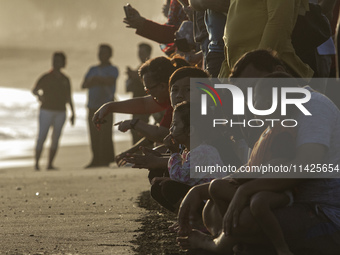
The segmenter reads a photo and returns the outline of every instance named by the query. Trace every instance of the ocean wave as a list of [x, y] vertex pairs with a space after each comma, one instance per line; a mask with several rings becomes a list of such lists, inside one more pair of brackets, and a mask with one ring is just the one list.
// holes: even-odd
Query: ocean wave
[[32, 133], [28, 131], [24, 131], [16, 130], [4, 127], [0, 127], [0, 140], [20, 139], [22, 139], [32, 138], [33, 134]]

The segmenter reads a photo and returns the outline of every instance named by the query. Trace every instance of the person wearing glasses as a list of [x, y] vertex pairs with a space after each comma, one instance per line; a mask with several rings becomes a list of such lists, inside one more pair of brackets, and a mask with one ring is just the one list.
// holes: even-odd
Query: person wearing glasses
[[144, 145], [145, 139], [153, 142], [162, 143], [165, 136], [168, 135], [169, 129], [172, 119], [172, 112], [173, 110], [170, 101], [168, 82], [171, 75], [175, 70], [183, 66], [187, 66], [188, 64], [183, 58], [175, 58], [171, 59], [164, 57], [156, 57], [145, 62], [139, 69], [139, 74], [143, 82], [144, 89], [147, 95], [143, 97], [138, 97], [122, 101], [104, 103], [95, 113], [92, 119], [93, 122], [97, 128], [99, 130], [104, 122], [104, 118], [111, 113], [146, 114], [150, 114], [163, 111], [165, 110], [165, 113], [159, 125], [154, 125], [148, 124], [138, 119], [125, 120], [118, 125], [119, 130], [125, 132], [131, 129], [136, 130], [144, 136], [143, 141], [139, 141], [135, 146], [116, 157], [116, 161], [118, 165], [122, 165], [118, 162], [128, 153], [132, 153], [139, 150], [139, 146]]

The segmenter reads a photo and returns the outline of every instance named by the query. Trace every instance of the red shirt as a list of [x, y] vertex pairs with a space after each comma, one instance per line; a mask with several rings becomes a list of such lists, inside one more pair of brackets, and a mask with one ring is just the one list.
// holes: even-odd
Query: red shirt
[[172, 120], [173, 110], [172, 105], [171, 107], [170, 101], [162, 104], [158, 102], [154, 99], [157, 104], [161, 106], [165, 109], [165, 113], [161, 121], [160, 122], [160, 126], [167, 127], [165, 128], [170, 128]]

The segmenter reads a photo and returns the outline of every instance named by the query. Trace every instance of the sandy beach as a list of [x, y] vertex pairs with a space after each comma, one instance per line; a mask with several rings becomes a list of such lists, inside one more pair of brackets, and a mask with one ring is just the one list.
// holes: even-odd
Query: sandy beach
[[[98, 63], [97, 53], [99, 44], [108, 43], [113, 46], [114, 52], [112, 63], [118, 67], [120, 73], [117, 83], [116, 98], [120, 100], [130, 97], [125, 91], [126, 67], [137, 68], [140, 64], [137, 54], [137, 45], [142, 42], [150, 43], [153, 48], [152, 57], [164, 55], [157, 43], [136, 35], [134, 29], [128, 29], [122, 21], [125, 16], [123, 7], [127, 2], [122, 0], [108, 1], [103, 0], [47, 1], [42, 0], [16, 1], [0, 0], [2, 4], [1, 13], [0, 54], [1, 80], [0, 89], [12, 89], [0, 94], [0, 148], [2, 152], [0, 156], [0, 225], [1, 229], [0, 254], [177, 254], [179, 249], [175, 245], [175, 237], [167, 231], [168, 226], [173, 223], [174, 215], [169, 216], [151, 199], [147, 191], [150, 187], [145, 169], [119, 168], [114, 164], [107, 168], [84, 170], [84, 166], [90, 162], [91, 157], [89, 145], [65, 146], [64, 139], [73, 143], [84, 143], [88, 142], [87, 127], [86, 97], [81, 89], [81, 84], [89, 67]], [[65, 126], [55, 164], [59, 171], [45, 171], [48, 152], [48, 143], [41, 159], [41, 172], [33, 171], [34, 155], [33, 148], [35, 144], [37, 127], [38, 101], [31, 95], [31, 90], [40, 76], [51, 69], [51, 56], [54, 51], [63, 51], [67, 57], [67, 65], [64, 71], [71, 81], [76, 111], [76, 125], [72, 128]], [[150, 0], [146, 6], [144, 2], [133, 0], [128, 2], [149, 19], [162, 24], [167, 21], [162, 12], [164, 1]], [[125, 142], [115, 143], [116, 154], [128, 148], [130, 144], [121, 136]], [[130, 117], [116, 115], [116, 122]], [[24, 148], [23, 143], [29, 147], [28, 151]]]
[[0, 170], [1, 212], [1, 231], [0, 254], [135, 254], [133, 249], [135, 245], [130, 242], [139, 235], [135, 231], [139, 228], [141, 223], [135, 221], [147, 211], [136, 204], [138, 196], [149, 188], [146, 169], [118, 168], [113, 164], [108, 168], [94, 168], [90, 170], [84, 170], [83, 166], [89, 161], [90, 153], [88, 146], [72, 146], [70, 147], [61, 147], [57, 156], [55, 164], [60, 169], [56, 171], [46, 171], [42, 164], [42, 170], [38, 172], [34, 171], [32, 167], [13, 168]]

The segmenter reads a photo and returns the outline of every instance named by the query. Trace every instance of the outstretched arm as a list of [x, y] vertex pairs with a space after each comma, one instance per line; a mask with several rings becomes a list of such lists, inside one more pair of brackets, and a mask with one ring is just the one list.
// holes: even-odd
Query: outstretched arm
[[110, 113], [119, 113], [142, 114], [148, 114], [162, 111], [164, 108], [157, 103], [152, 97], [151, 95], [144, 97], [139, 97], [127, 100], [114, 102], [109, 102], [103, 105], [97, 110], [92, 119], [95, 125], [98, 125], [97, 128], [100, 128], [101, 123], [103, 123], [103, 119]]
[[127, 155], [135, 153], [139, 151], [141, 147], [153, 145], [153, 142], [149, 140], [148, 140], [144, 137], [143, 137], [135, 144], [130, 148], [127, 150], [121, 153], [115, 157], [115, 161], [119, 167], [122, 166], [124, 166], [128, 161], [124, 159]]
[[125, 18], [123, 22], [126, 24], [128, 28], [132, 28], [136, 29], [136, 34], [157, 42], [160, 43], [165, 43], [165, 44], [173, 42], [175, 38], [174, 34], [178, 28], [173, 25], [160, 24], [152, 21], [148, 20], [141, 16], [137, 10], [130, 6], [128, 8], [129, 12], [129, 16]]
[[154, 125], [148, 124], [143, 121], [139, 120], [127, 120], [122, 122], [121, 122], [118, 127], [119, 131], [125, 132], [130, 129], [133, 129], [137, 131], [147, 138], [149, 140], [156, 142], [162, 143], [165, 136], [169, 133], [169, 129], [165, 127], [161, 126]]
[[143, 153], [143, 155], [133, 154], [135, 155], [128, 155], [123, 159], [130, 163], [134, 164], [132, 168], [145, 168], [151, 170], [149, 171], [155, 170], [159, 171], [160, 170], [165, 171], [163, 172], [167, 171], [167, 165], [169, 158], [167, 155], [165, 156], [154, 150], [148, 148], [142, 147], [140, 149]]

